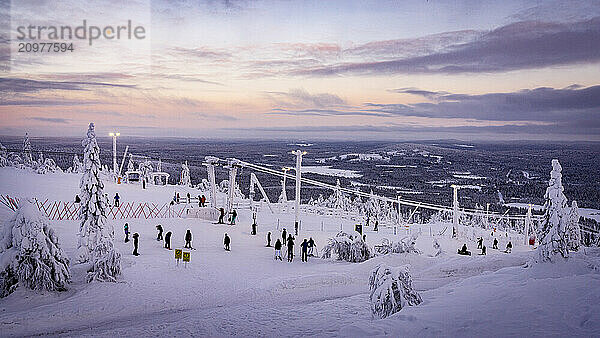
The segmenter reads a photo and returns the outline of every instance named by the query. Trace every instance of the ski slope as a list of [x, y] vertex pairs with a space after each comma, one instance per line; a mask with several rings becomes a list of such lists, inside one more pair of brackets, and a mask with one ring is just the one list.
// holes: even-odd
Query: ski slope
[[[217, 225], [200, 219], [176, 219], [128, 220], [131, 232], [140, 234], [139, 257], [132, 256], [133, 244], [123, 242], [123, 220], [111, 221], [115, 229], [115, 247], [123, 256], [123, 274], [118, 283], [85, 283], [85, 272], [82, 266], [72, 265], [73, 281], [68, 291], [61, 293], [40, 293], [21, 288], [0, 301], [0, 336], [29, 336], [36, 335], [81, 336], [333, 336], [357, 337], [368, 336], [600, 336], [600, 249], [588, 247], [565, 263], [539, 265], [523, 268], [534, 252], [516, 238], [499, 236], [501, 249], [510, 238], [515, 246], [512, 254], [490, 249], [489, 234], [485, 234], [488, 256], [460, 256], [454, 253], [465, 241], [472, 252], [477, 252], [474, 241], [450, 239], [451, 230], [437, 237], [445, 253], [433, 258], [432, 239], [448, 224], [412, 225], [410, 232], [421, 232], [416, 245], [424, 254], [394, 254], [378, 257], [356, 264], [312, 258], [306, 263], [300, 262], [298, 243], [304, 238], [314, 237], [319, 249], [341, 228], [349, 232], [354, 221], [314, 215], [302, 215], [303, 226], [296, 242], [296, 257], [292, 263], [273, 261], [273, 249], [265, 247], [266, 232], [272, 231], [273, 241], [280, 236], [277, 223], [290, 229], [294, 215], [274, 213], [263, 207], [258, 215], [258, 236], [250, 236], [251, 216], [249, 210], [239, 210], [238, 226]], [[410, 264], [415, 286], [425, 301], [419, 306], [407, 308], [385, 319], [373, 319], [370, 315], [368, 281], [370, 271], [381, 261], [393, 266]], [[15, 196], [70, 200], [78, 193], [79, 175], [61, 174], [39, 175], [15, 168], [0, 168], [0, 193]], [[177, 190], [183, 198], [186, 188], [149, 186], [147, 191], [136, 185], [118, 185], [106, 182], [106, 192], [111, 196], [118, 191], [122, 201], [169, 201]], [[172, 247], [183, 247], [185, 231], [191, 228], [195, 250], [191, 250], [191, 262], [186, 266], [176, 263], [173, 250], [165, 250], [157, 240], [155, 226], [160, 223], [166, 231], [173, 231]], [[73, 258], [75, 253], [78, 227], [77, 221], [52, 221], [66, 254]], [[403, 229], [395, 236], [390, 228], [381, 228], [377, 234], [367, 227], [367, 241], [369, 245], [379, 244], [382, 238], [397, 240], [408, 234]], [[232, 252], [223, 251], [222, 242], [225, 232], [232, 238]], [[1, 206], [0, 216], [4, 220], [11, 211]], [[188, 188], [192, 195], [198, 195], [198, 190]]]

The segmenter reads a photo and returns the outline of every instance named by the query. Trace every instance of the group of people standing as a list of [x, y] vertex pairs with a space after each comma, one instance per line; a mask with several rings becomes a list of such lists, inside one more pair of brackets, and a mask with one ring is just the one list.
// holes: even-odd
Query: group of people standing
[[[477, 240], [477, 249], [480, 249], [481, 251], [479, 255], [486, 255], [487, 253], [487, 248], [484, 244], [483, 241], [484, 243], [483, 237], [478, 237]], [[464, 243], [462, 248], [458, 250], [458, 254], [465, 255], [471, 255], [471, 254], [467, 249], [466, 243]], [[504, 251], [506, 253], [510, 253], [512, 252], [512, 248], [513, 246], [511, 241], [509, 240]], [[494, 249], [499, 250], [498, 243], [498, 238], [494, 236], [494, 238], [492, 244], [492, 249]], [[493, 232], [492, 235], [493, 237]]]
[[[287, 248], [287, 258], [288, 262], [292, 262], [294, 257], [294, 252], [295, 238], [292, 234], [288, 234], [286, 229], [284, 228], [281, 235], [281, 241], [278, 237], [274, 245], [275, 253], [274, 259], [282, 261], [282, 256], [281, 249], [284, 244]], [[301, 249], [301, 258], [302, 262], [307, 262], [309, 255], [313, 256], [313, 251], [316, 246], [314, 241], [311, 236], [307, 241], [306, 237], [300, 245]], [[270, 231], [267, 235], [267, 246], [270, 246], [271, 239], [271, 235]]]

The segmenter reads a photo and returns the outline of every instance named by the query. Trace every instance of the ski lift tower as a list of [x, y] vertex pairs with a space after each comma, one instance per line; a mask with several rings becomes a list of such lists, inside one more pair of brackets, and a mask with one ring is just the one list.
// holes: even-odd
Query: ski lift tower
[[296, 177], [295, 200], [295, 234], [298, 235], [299, 221], [300, 198], [301, 180], [301, 167], [302, 159], [303, 155], [307, 154], [307, 151], [297, 150], [292, 152], [292, 154], [296, 155]]
[[456, 228], [458, 232], [459, 214], [458, 190], [461, 188], [457, 185], [450, 185], [453, 189], [453, 226], [456, 227]]
[[211, 156], [206, 156], [204, 164], [207, 168], [208, 178], [210, 186], [210, 202], [212, 208], [217, 208], [216, 197], [216, 184], [215, 171], [215, 167], [219, 162], [219, 158]]
[[112, 132], [108, 134], [113, 138], [113, 171], [115, 175], [118, 175], [117, 168], [117, 155], [116, 150], [117, 146], [116, 145], [117, 137], [120, 136], [120, 133], [116, 132]]
[[229, 186], [228, 191], [227, 206], [226, 213], [229, 213], [233, 211], [234, 196], [235, 188], [236, 184], [235, 184], [237, 173], [238, 168], [242, 168], [240, 161], [234, 158], [228, 158], [226, 167], [229, 168]]

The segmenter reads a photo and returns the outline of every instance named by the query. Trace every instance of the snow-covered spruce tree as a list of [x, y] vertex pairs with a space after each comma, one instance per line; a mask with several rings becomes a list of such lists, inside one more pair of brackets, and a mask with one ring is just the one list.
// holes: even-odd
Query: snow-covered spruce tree
[[6, 146], [5, 148], [0, 142], [0, 167], [4, 167], [9, 165], [8, 154]]
[[350, 262], [362, 262], [368, 260], [372, 255], [371, 250], [362, 239], [359, 233], [354, 237], [344, 232], [340, 231], [335, 237], [329, 239], [328, 243], [323, 250], [322, 259], [331, 258], [334, 254], [337, 260], [342, 260]]
[[153, 167], [151, 161], [147, 160], [145, 161], [140, 163], [138, 169], [140, 172], [140, 179], [144, 179], [147, 183], [152, 181], [151, 180], [151, 174], [153, 171]]
[[403, 238], [398, 242], [393, 244], [392, 247], [392, 252], [395, 253], [410, 253], [421, 254], [421, 251], [415, 248], [416, 241], [418, 237], [418, 233], [415, 233], [410, 236], [407, 236]]
[[560, 256], [564, 258], [568, 258], [569, 249], [568, 246], [568, 230], [569, 220], [567, 198], [563, 193], [562, 178], [562, 167], [557, 159], [552, 159], [552, 168], [549, 186], [546, 191], [544, 209], [545, 211], [542, 222], [538, 228], [538, 238], [541, 240], [537, 250], [538, 255], [537, 260], [542, 262], [555, 260], [556, 257]]
[[6, 296], [12, 292], [20, 285], [34, 290], [63, 291], [70, 280], [69, 261], [60, 247], [58, 239], [46, 216], [42, 215], [34, 201], [30, 199], [21, 199], [18, 208], [12, 216], [5, 224], [0, 239], [0, 298]]
[[186, 162], [184, 163], [182, 163], [182, 170], [181, 172], [179, 185], [187, 186], [191, 186], [191, 181], [189, 167], [186, 160]]
[[371, 310], [374, 316], [381, 318], [385, 318], [399, 311], [406, 306], [414, 306], [421, 303], [422, 299], [418, 292], [412, 287], [412, 279], [408, 265], [397, 267], [390, 267], [383, 263], [375, 268], [371, 273], [369, 281]]
[[72, 172], [75, 173], [82, 173], [83, 171], [83, 165], [79, 160], [78, 156], [76, 155], [74, 155], [73, 162]]
[[569, 209], [568, 224], [567, 230], [568, 232], [568, 249], [571, 251], [578, 251], [580, 246], [581, 240], [581, 229], [579, 223], [580, 216], [578, 206], [576, 201], [572, 201], [571, 208]]
[[433, 239], [433, 244], [432, 244], [434, 249], [435, 249], [434, 257], [440, 256], [442, 254], [443, 250], [442, 251], [441, 246], [436, 238]]
[[26, 132], [23, 142], [24, 163], [24, 164], [29, 165], [31, 165], [33, 161], [31, 150], [31, 144], [28, 135]]
[[81, 222], [79, 236], [78, 262], [89, 262], [93, 265], [88, 271], [88, 282], [93, 280], [106, 281], [115, 281], [121, 270], [120, 255], [114, 248], [114, 231], [113, 226], [107, 223], [106, 213], [108, 202], [103, 192], [104, 185], [100, 178], [100, 151], [95, 137], [94, 124], [90, 123], [86, 138], [82, 142], [84, 149], [84, 156], [83, 160], [84, 172], [80, 185], [81, 189], [80, 195], [81, 199], [79, 214]]

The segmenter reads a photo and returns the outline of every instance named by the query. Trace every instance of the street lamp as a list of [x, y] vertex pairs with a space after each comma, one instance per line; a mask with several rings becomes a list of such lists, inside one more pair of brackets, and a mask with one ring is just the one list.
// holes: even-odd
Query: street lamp
[[112, 132], [108, 134], [110, 135], [108, 136], [112, 136], [113, 140], [113, 170], [115, 175], [117, 175], [117, 164], [116, 145], [116, 140], [119, 135], [120, 137], [120, 133], [116, 132]]

